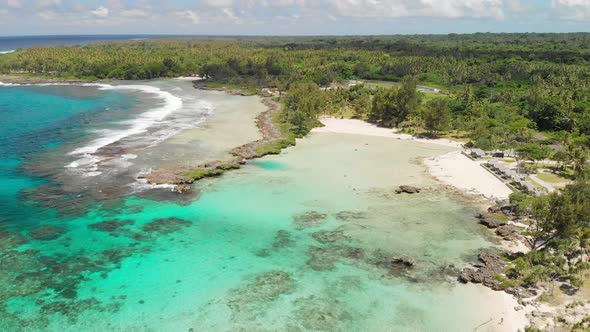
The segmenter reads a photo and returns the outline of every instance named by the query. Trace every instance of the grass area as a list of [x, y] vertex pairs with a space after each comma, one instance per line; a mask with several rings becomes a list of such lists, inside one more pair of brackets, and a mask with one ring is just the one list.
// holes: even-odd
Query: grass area
[[223, 164], [217, 167], [218, 170], [222, 170], [225, 171], [229, 170], [240, 169], [241, 167], [241, 165], [236, 163], [225, 163], [227, 164]]
[[538, 173], [536, 176], [541, 180], [548, 183], [561, 183], [568, 182], [571, 181], [567, 178], [558, 174], [552, 173]]
[[[385, 88], [385, 89], [401, 85], [401, 82], [388, 81], [374, 80], [363, 80], [365, 86], [379, 88]], [[446, 89], [445, 87], [439, 84], [425, 81], [421, 81], [416, 84], [419, 86], [434, 88], [441, 90]], [[437, 95], [440, 93], [436, 93], [427, 91], [420, 91], [427, 95]]]
[[541, 190], [545, 190], [546, 189], [543, 185], [538, 182], [537, 182], [535, 178], [528, 176], [530, 177], [527, 177], [528, 180], [539, 189]]
[[233, 84], [216, 82], [206, 82], [206, 86], [209, 88], [220, 89], [230, 89], [239, 90], [243, 93], [247, 95], [256, 95], [260, 92], [257, 88], [250, 86], [245, 86]]
[[469, 143], [470, 139], [467, 132], [454, 130], [443, 132], [437, 132], [434, 137], [433, 134], [427, 130], [419, 126], [409, 126], [411, 127], [406, 127], [400, 130], [401, 133], [403, 133], [419, 137], [434, 138], [445, 138], [450, 140], [459, 142], [464, 143]]
[[554, 291], [546, 293], [539, 297], [539, 301], [544, 302], [552, 306], [558, 306], [562, 304], [567, 301], [577, 301], [579, 300], [588, 301], [590, 294], [590, 279], [587, 273], [584, 277], [584, 281], [582, 285], [574, 295], [568, 295], [563, 292], [559, 287], [559, 282], [555, 282], [552, 284], [551, 282], [547, 282], [541, 283], [548, 289]]
[[469, 134], [468, 132], [464, 131], [454, 130], [450, 130], [452, 131], [443, 132], [438, 135], [442, 138], [446, 138], [450, 140], [466, 143], [470, 141]]
[[508, 223], [511, 219], [509, 217], [502, 213], [495, 213], [494, 215], [493, 213], [493, 218], [500, 221]]
[[234, 169], [239, 169], [241, 166], [238, 164], [229, 163], [220, 165], [215, 168], [199, 168], [192, 170], [188, 172], [181, 173], [182, 176], [188, 177], [196, 181], [203, 179], [203, 178], [219, 176], [223, 174], [226, 171]]
[[257, 157], [261, 157], [265, 155], [274, 154], [279, 154], [283, 148], [295, 145], [296, 141], [296, 136], [290, 129], [289, 124], [284, 122], [281, 117], [281, 112], [275, 112], [272, 116], [272, 120], [275, 125], [280, 129], [282, 138], [268, 143], [260, 146], [256, 148]]
[[335, 117], [337, 118], [350, 119], [354, 118], [356, 114], [355, 113], [354, 109], [353, 109], [349, 107], [343, 107], [335, 113], [330, 115]]
[[420, 91], [419, 93], [421, 94], [421, 100], [424, 105], [425, 105], [429, 102], [434, 99], [443, 98], [448, 98], [448, 96], [443, 94], [437, 93]]
[[501, 275], [495, 274], [492, 278], [499, 283], [500, 287], [503, 289], [513, 288], [519, 286], [519, 281], [505, 277]]
[[181, 173], [181, 175], [192, 179], [196, 181], [204, 178], [209, 177], [218, 176], [224, 173], [226, 171], [219, 169], [213, 169], [197, 168], [199, 169], [195, 169], [188, 172]]
[[377, 81], [367, 80], [368, 81], [364, 81], [365, 86], [369, 87], [382, 88], [390, 88], [395, 86], [399, 86], [402, 84], [398, 82], [381, 81]]

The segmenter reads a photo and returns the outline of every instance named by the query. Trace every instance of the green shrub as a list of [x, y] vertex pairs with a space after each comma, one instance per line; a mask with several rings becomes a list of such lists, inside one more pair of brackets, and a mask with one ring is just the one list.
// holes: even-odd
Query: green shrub
[[226, 172], [222, 169], [211, 169], [199, 168], [189, 171], [190, 172], [181, 173], [181, 175], [192, 179], [196, 181], [208, 177], [218, 176]]

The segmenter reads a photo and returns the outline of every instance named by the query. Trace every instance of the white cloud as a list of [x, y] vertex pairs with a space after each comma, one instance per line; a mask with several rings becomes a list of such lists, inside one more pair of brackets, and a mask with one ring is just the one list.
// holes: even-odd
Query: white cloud
[[476, 18], [489, 17], [500, 19], [504, 17], [504, 12], [505, 0], [448, 0], [444, 1], [440, 0], [386, 0], [328, 0], [329, 4], [335, 9], [337, 14], [341, 16], [354, 17], [434, 17], [455, 18], [474, 17]]
[[6, 3], [8, 7], [13, 8], [22, 8], [22, 5], [20, 1], [18, 0], [7, 0]]
[[172, 13], [176, 16], [181, 18], [190, 20], [193, 24], [199, 24], [200, 22], [200, 16], [195, 12], [191, 10], [187, 10], [183, 11], [179, 11]]
[[294, 6], [305, 7], [306, 5], [306, 0], [262, 0], [258, 2], [260, 3], [260, 5], [267, 7], [283, 7]]
[[232, 21], [236, 23], [238, 23], [241, 21], [239, 17], [237, 17], [233, 9], [231, 8], [223, 8], [222, 11], [224, 15]]
[[39, 7], [43, 7], [58, 6], [62, 4], [62, 1], [60, 0], [37, 0], [35, 4]]
[[120, 14], [122, 17], [135, 18], [143, 18], [148, 17], [151, 15], [150, 14], [147, 10], [136, 8], [132, 9], [121, 10]]
[[590, 7], [590, 0], [552, 0], [552, 5], [556, 6], [560, 6], [579, 7]]
[[551, 0], [551, 7], [557, 9], [562, 16], [567, 19], [572, 20], [579, 21], [583, 21], [590, 20], [590, 0]]
[[203, 1], [207, 6], [217, 8], [230, 8], [234, 6], [234, 0], [203, 0]]
[[94, 10], [92, 10], [90, 11], [92, 15], [93, 15], [100, 18], [104, 18], [108, 16], [109, 14], [109, 9], [103, 6], [101, 6]]

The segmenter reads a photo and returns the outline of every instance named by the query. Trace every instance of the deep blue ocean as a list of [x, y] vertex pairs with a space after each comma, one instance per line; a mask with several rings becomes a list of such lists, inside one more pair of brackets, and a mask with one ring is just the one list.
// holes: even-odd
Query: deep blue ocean
[[47, 153], [60, 147], [66, 142], [71, 143], [83, 138], [90, 124], [96, 127], [100, 123], [107, 123], [116, 118], [113, 109], [122, 110], [121, 113], [134, 105], [134, 99], [130, 96], [117, 91], [104, 92], [94, 88], [83, 88], [71, 86], [40, 87], [31, 86], [14, 88], [0, 88], [0, 159], [0, 210], [0, 225], [7, 225], [35, 223], [39, 218], [19, 195], [21, 191], [34, 188], [45, 181], [22, 170], [23, 164], [40, 154]]
[[119, 41], [139, 39], [150, 39], [159, 38], [178, 37], [171, 35], [58, 35], [56, 36], [0, 36], [0, 52], [12, 51], [21, 48], [26, 48], [38, 46], [78, 45], [83, 45], [95, 42], [106, 41]]

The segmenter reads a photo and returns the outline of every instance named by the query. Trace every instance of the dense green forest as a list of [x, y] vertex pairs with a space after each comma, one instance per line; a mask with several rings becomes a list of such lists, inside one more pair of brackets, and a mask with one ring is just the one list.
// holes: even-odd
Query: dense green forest
[[[0, 57], [0, 72], [47, 76], [59, 78], [110, 79], [146, 79], [187, 75], [198, 75], [207, 78], [207, 82], [249, 88], [273, 88], [286, 93], [283, 119], [292, 125], [294, 133], [304, 135], [317, 124], [316, 117], [323, 113], [351, 115], [387, 127], [395, 126], [416, 134], [438, 135], [451, 132], [462, 133], [469, 144], [486, 149], [514, 149], [531, 158], [552, 157], [572, 164], [587, 154], [590, 129], [590, 33], [566, 34], [500, 34], [334, 37], [223, 37], [166, 39], [99, 43], [83, 46], [30, 48]], [[555, 154], [547, 147], [563, 144], [568, 136], [575, 144], [575, 150]], [[423, 93], [414, 91], [417, 83], [441, 88], [443, 94]], [[403, 82], [397, 85], [371, 85], [372, 80]], [[344, 83], [350, 80], [362, 80], [367, 82], [350, 88]], [[343, 81], [340, 88], [318, 89]]]
[[[347, 37], [322, 37], [192, 38], [100, 43], [85, 46], [32, 48], [0, 57], [0, 73], [50, 76], [55, 78], [114, 79], [146, 79], [187, 75], [197, 75], [206, 78], [206, 82], [253, 89], [273, 88], [279, 91], [284, 106], [280, 118], [298, 136], [303, 136], [318, 124], [317, 117], [322, 114], [356, 117], [386, 127], [397, 127], [415, 135], [442, 136], [465, 140], [466, 145], [491, 150], [513, 151], [516, 158], [532, 161], [525, 166], [534, 168], [539, 160], [554, 159], [556, 172], [573, 182], [561, 192], [535, 198], [525, 195], [515, 195], [512, 200], [523, 217], [532, 217], [530, 233], [533, 239], [533, 250], [525, 256], [515, 257], [505, 278], [513, 285], [530, 285], [542, 280], [561, 278], [579, 287], [582, 270], [587, 269], [590, 256], [590, 196], [588, 178], [588, 154], [590, 143], [590, 33], [567, 34], [493, 34]], [[437, 87], [441, 93], [416, 91], [419, 84]], [[363, 80], [364, 84], [349, 84], [348, 80]]]
[[[433, 36], [229, 38], [169, 39], [91, 44], [87, 46], [33, 48], [0, 57], [0, 73], [33, 73], [65, 78], [110, 79], [146, 79], [198, 74], [212, 81], [244, 86], [267, 87], [289, 90], [293, 83], [308, 82], [323, 86], [352, 79], [398, 81], [410, 76], [418, 82], [442, 88], [450, 92], [449, 105], [452, 115], [451, 127], [455, 129], [477, 131], [479, 143], [482, 147], [495, 148], [500, 144], [494, 134], [498, 126], [517, 124], [541, 131], [578, 131], [585, 134], [590, 134], [590, 120], [588, 116], [590, 69], [590, 34], [488, 34]], [[408, 119], [413, 113], [409, 112], [394, 123], [398, 125]], [[485, 124], [485, 128], [473, 128], [474, 123]], [[349, 95], [350, 103], [363, 104]]]

